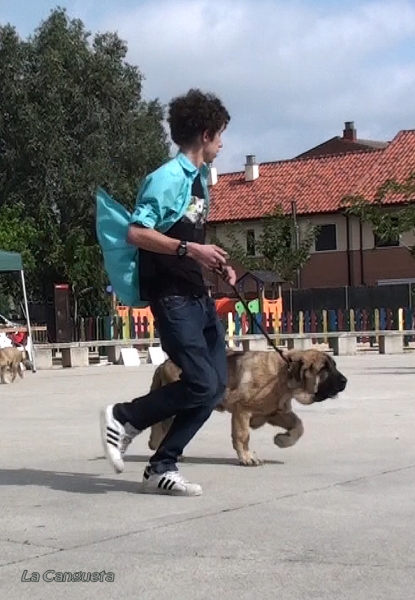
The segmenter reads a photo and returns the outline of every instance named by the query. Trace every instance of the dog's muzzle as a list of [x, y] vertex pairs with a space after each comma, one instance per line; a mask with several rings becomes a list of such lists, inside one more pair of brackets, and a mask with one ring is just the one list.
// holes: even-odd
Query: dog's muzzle
[[322, 402], [330, 398], [335, 398], [337, 395], [345, 390], [347, 383], [347, 378], [341, 373], [337, 371], [321, 382], [314, 396], [314, 402]]

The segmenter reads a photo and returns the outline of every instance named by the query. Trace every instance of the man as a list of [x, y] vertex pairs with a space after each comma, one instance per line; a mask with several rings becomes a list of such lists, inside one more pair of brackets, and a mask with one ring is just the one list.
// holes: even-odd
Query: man
[[147, 300], [150, 305], [163, 349], [182, 371], [182, 380], [129, 402], [110, 405], [101, 412], [101, 433], [105, 454], [117, 473], [124, 469], [123, 455], [134, 437], [149, 426], [174, 415], [174, 422], [159, 448], [151, 458], [144, 472], [142, 488], [143, 492], [190, 496], [200, 495], [202, 491], [200, 485], [187, 481], [179, 472], [176, 463], [183, 450], [210, 416], [216, 405], [222, 400], [227, 381], [224, 330], [218, 318], [214, 301], [208, 296], [203, 279], [202, 267], [212, 271], [220, 269], [230, 284], [235, 284], [235, 272], [226, 263], [227, 253], [217, 246], [205, 244], [206, 222], [208, 211], [207, 164], [213, 161], [222, 147], [221, 136], [230, 120], [227, 110], [216, 96], [191, 89], [186, 95], [175, 98], [170, 102], [168, 119], [172, 138], [179, 148], [177, 156], [148, 176], [140, 191], [137, 204], [131, 219], [127, 237], [127, 242], [139, 249], [139, 280], [141, 300]]

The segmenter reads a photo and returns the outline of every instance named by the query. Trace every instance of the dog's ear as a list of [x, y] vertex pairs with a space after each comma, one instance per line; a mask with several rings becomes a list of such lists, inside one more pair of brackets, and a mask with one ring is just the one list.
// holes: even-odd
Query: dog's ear
[[302, 358], [294, 359], [290, 358], [290, 362], [288, 366], [288, 371], [291, 379], [293, 383], [301, 384], [303, 380], [303, 369], [304, 363]]

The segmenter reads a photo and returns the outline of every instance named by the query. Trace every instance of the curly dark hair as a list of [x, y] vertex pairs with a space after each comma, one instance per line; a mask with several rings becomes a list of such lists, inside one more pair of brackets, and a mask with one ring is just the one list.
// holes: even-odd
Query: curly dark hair
[[171, 136], [174, 142], [180, 147], [194, 143], [200, 134], [207, 131], [211, 139], [220, 131], [222, 127], [226, 127], [230, 120], [230, 116], [226, 108], [218, 97], [210, 93], [204, 93], [198, 89], [190, 89], [186, 94], [173, 98], [169, 104], [168, 122], [170, 127]]

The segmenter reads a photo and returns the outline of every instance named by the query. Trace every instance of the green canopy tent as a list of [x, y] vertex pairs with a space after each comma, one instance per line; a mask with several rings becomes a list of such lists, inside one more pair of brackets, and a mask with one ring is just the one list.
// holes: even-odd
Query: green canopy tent
[[29, 346], [31, 350], [30, 355], [32, 367], [32, 371], [35, 372], [35, 362], [34, 349], [28, 306], [27, 294], [26, 289], [24, 271], [22, 259], [19, 253], [0, 250], [0, 274], [3, 273], [20, 272], [23, 292], [25, 311], [27, 326], [27, 331], [29, 339]]

